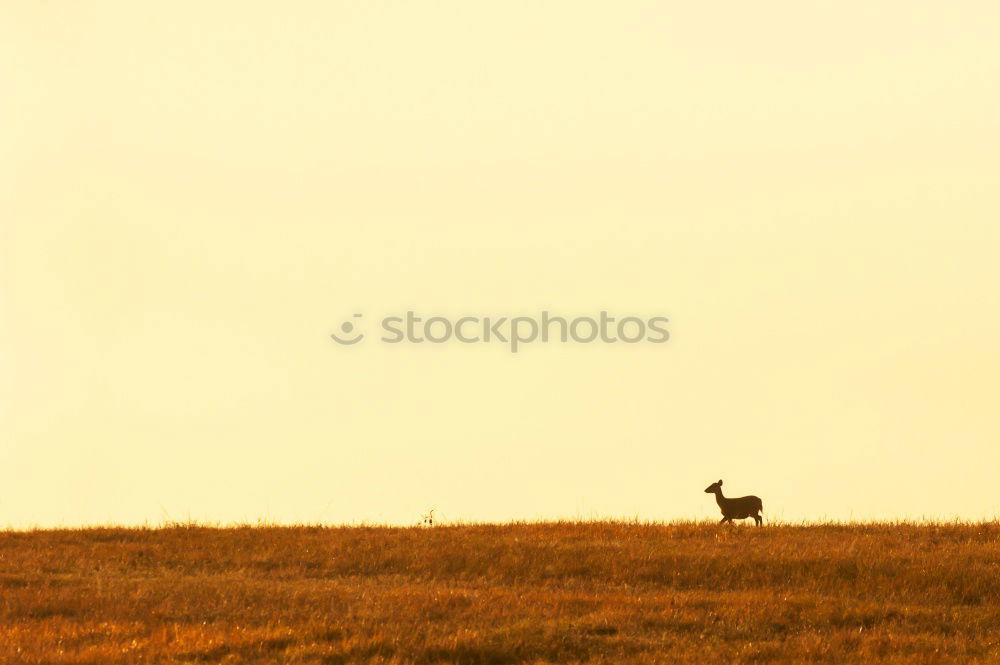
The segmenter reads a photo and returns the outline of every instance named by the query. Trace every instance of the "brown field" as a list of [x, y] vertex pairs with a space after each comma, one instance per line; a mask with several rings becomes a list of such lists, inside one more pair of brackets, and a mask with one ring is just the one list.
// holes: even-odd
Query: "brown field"
[[897, 663], [1000, 662], [1000, 524], [871, 524], [755, 527], [681, 523], [589, 522], [450, 526], [427, 528], [351, 527], [175, 527], [0, 532], [0, 663], [483, 663]]

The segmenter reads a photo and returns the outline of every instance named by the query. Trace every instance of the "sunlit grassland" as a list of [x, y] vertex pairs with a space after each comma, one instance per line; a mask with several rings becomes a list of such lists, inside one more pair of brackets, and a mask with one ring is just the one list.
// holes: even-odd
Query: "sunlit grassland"
[[0, 663], [279, 662], [304, 663], [841, 663], [899, 663], [1000, 662], [1000, 524], [864, 524], [754, 527], [688, 523], [566, 522], [444, 526], [429, 528], [357, 527], [258, 527], [212, 528], [189, 525], [150, 529], [107, 528], [0, 532]]

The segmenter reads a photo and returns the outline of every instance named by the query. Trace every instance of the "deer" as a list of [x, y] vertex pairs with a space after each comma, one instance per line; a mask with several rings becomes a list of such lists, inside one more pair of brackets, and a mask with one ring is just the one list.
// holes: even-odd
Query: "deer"
[[762, 500], [758, 497], [753, 495], [736, 498], [727, 498], [723, 496], [722, 489], [723, 482], [721, 479], [704, 489], [705, 493], [715, 494], [716, 501], [721, 510], [723, 517], [719, 524], [727, 522], [732, 523], [732, 519], [744, 519], [752, 516], [758, 526], [762, 525], [762, 518], [760, 513], [763, 509]]

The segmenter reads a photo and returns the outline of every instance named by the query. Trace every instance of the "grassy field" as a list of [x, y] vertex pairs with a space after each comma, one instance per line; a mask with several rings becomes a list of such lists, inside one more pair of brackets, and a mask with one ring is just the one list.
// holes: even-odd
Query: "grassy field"
[[0, 532], [0, 663], [464, 663], [899, 663], [1000, 662], [1000, 523], [919, 525], [898, 524], [737, 527], [687, 523], [665, 524], [590, 522], [390, 528], [384, 527], [291, 527], [112, 529]]

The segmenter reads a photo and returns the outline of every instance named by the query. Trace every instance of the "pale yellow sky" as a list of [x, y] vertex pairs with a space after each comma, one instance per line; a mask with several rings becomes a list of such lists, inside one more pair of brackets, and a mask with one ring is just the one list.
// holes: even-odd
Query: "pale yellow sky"
[[[728, 493], [762, 495], [766, 517], [787, 520], [996, 516], [1000, 377], [1000, 231], [1000, 8], [989, 2], [802, 3], [368, 2], [34, 2], [0, 3], [0, 524], [16, 526], [159, 522], [164, 519], [413, 522], [431, 506], [448, 519], [497, 520], [569, 517], [712, 518], [718, 513], [703, 487], [721, 477]], [[374, 320], [409, 309], [443, 315], [629, 314], [670, 316], [671, 341], [662, 345], [530, 345], [515, 355], [496, 345], [334, 345], [327, 336], [356, 311]]]

